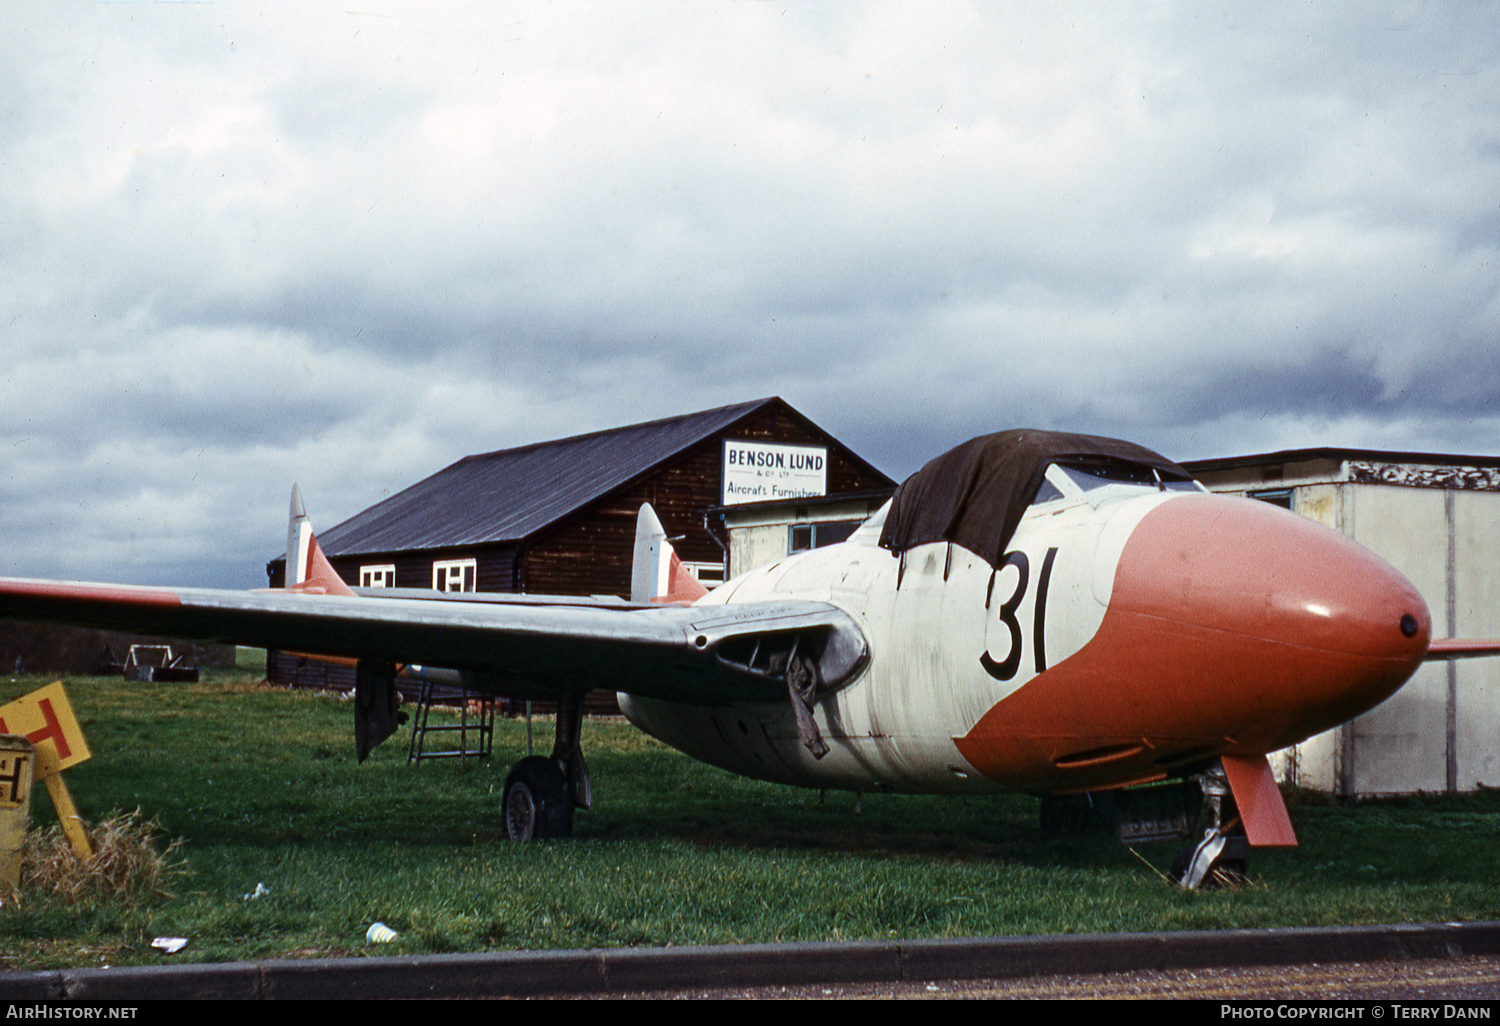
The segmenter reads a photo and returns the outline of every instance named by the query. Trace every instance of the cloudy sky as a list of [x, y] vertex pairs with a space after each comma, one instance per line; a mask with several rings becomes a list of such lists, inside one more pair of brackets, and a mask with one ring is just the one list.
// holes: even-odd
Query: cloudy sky
[[253, 587], [283, 546], [287, 491], [299, 480], [315, 522], [328, 527], [464, 455], [778, 394], [897, 479], [966, 437], [1019, 425], [1121, 435], [1185, 460], [1322, 444], [1500, 455], [1500, 5], [1472, 4], [537, 3], [155, 4], [5, 1], [0, 90], [0, 574]]

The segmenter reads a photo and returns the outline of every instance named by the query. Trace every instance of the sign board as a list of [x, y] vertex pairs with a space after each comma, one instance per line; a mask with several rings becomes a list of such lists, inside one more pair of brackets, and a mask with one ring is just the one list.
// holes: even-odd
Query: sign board
[[0, 735], [0, 810], [12, 810], [25, 807], [29, 799], [33, 747], [25, 738], [17, 735]]
[[23, 737], [0, 734], [0, 879], [13, 886], [19, 883], [21, 852], [29, 825], [29, 809], [34, 757], [32, 744]]
[[81, 730], [68, 702], [61, 682], [56, 682], [0, 707], [0, 734], [24, 735], [35, 748], [36, 760], [33, 777], [40, 780], [88, 759], [90, 755]]
[[827, 494], [827, 447], [725, 440], [723, 444], [722, 505], [728, 505], [808, 497], [820, 497]]

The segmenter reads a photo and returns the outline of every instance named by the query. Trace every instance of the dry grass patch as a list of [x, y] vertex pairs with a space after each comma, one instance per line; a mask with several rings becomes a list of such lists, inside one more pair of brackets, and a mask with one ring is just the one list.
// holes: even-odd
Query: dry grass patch
[[78, 858], [61, 827], [35, 828], [28, 833], [22, 853], [21, 880], [18, 899], [47, 896], [72, 906], [87, 901], [121, 899], [134, 905], [172, 897], [169, 881], [186, 873], [186, 865], [179, 854], [181, 839], [166, 842], [159, 822], [143, 819], [140, 810], [110, 815], [87, 831], [94, 855], [86, 861]]

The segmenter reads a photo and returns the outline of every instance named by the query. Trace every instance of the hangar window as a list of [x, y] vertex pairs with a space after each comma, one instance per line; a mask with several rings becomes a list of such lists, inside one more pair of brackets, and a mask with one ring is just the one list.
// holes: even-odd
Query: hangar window
[[795, 524], [789, 525], [788, 554], [846, 541], [862, 523], [857, 520]]
[[448, 592], [476, 592], [477, 564], [475, 558], [457, 560], [435, 561], [433, 565], [433, 590]]
[[723, 563], [682, 561], [682, 566], [689, 574], [710, 590], [726, 581]]
[[371, 588], [389, 588], [395, 586], [395, 564], [386, 565], [372, 565], [360, 567], [360, 586]]
[[1247, 493], [1250, 497], [1289, 510], [1293, 508], [1292, 489], [1278, 489]]

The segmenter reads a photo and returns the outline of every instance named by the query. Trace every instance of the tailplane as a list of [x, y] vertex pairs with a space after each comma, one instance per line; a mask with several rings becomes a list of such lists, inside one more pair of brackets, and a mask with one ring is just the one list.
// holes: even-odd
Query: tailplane
[[1480, 639], [1447, 638], [1431, 640], [1425, 659], [1429, 661], [1462, 658], [1471, 658], [1500, 655], [1500, 639]]
[[292, 488], [288, 533], [286, 574], [284, 587], [289, 590], [321, 594], [352, 596], [354, 593], [333, 568], [319, 546], [304, 507], [300, 490], [296, 484]]
[[672, 546], [659, 519], [650, 504], [644, 504], [639, 510], [633, 560], [631, 601], [638, 604], [657, 603], [690, 604], [708, 593], [707, 589], [687, 571]]

